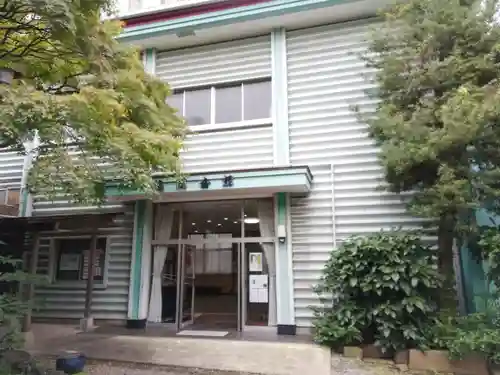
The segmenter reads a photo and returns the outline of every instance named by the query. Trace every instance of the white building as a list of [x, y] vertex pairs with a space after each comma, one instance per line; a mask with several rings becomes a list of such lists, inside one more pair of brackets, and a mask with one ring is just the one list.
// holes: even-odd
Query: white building
[[[247, 330], [257, 325], [276, 327], [279, 333], [294, 334], [297, 328], [309, 328], [313, 314], [309, 306], [318, 304], [313, 288], [331, 251], [349, 236], [400, 226], [417, 226], [419, 222], [407, 215], [399, 197], [376, 189], [382, 180], [376, 149], [350, 107], [373, 108], [374, 102], [365, 95], [367, 70], [359, 55], [366, 51], [368, 35], [381, 0], [277, 0], [265, 1], [152, 0], [121, 3], [126, 27], [120, 41], [143, 47], [145, 68], [168, 82], [175, 91], [170, 103], [187, 119], [195, 133], [188, 137], [182, 157], [184, 169], [189, 175], [186, 187], [164, 180], [159, 201], [148, 201], [139, 193], [122, 194], [109, 187], [110, 202], [100, 212], [117, 212], [114, 229], [102, 228], [92, 312], [95, 318], [139, 327], [145, 320], [170, 325], [180, 330], [188, 326], [227, 330]], [[36, 290], [44, 303], [36, 316], [53, 319], [79, 319], [83, 315], [85, 287], [85, 256], [81, 256], [91, 240], [46, 232], [40, 252], [39, 268], [49, 275], [53, 284]], [[18, 155], [4, 151], [0, 159], [0, 187], [20, 188], [24, 161]], [[27, 215], [51, 215], [96, 210], [36, 198], [20, 211]]]

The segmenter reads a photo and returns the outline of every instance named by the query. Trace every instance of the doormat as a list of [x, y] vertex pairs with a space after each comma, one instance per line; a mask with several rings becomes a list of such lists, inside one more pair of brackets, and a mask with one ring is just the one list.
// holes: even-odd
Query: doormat
[[177, 335], [182, 336], [190, 336], [209, 337], [223, 337], [229, 334], [229, 332], [225, 331], [218, 331], [198, 330], [185, 330], [178, 332]]

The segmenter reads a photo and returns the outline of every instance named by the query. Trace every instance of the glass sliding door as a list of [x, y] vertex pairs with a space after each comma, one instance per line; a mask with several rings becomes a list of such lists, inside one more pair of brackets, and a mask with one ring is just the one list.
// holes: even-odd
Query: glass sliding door
[[275, 244], [273, 199], [263, 199], [222, 201], [216, 202], [190, 202], [174, 205], [176, 210], [172, 240], [167, 242], [170, 250], [174, 246], [176, 283], [175, 296], [175, 323], [178, 330], [188, 329], [201, 330], [244, 330], [245, 326], [272, 326], [276, 324], [275, 268]]
[[176, 321], [178, 330], [182, 329], [194, 323], [195, 309], [195, 265], [196, 247], [185, 243], [181, 248], [178, 259], [178, 269], [179, 281], [177, 285], [177, 316]]

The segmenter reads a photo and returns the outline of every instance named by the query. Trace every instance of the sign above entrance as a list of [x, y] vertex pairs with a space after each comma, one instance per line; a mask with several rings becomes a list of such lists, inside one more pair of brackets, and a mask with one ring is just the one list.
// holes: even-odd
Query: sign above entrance
[[229, 196], [253, 196], [257, 195], [268, 196], [281, 192], [296, 194], [304, 194], [310, 192], [312, 181], [312, 175], [308, 167], [303, 166], [295, 167], [269, 168], [246, 170], [240, 170], [194, 174], [189, 175], [181, 182], [165, 177], [157, 177], [158, 194], [153, 197], [149, 197], [137, 190], [122, 188], [118, 182], [109, 182], [106, 186], [106, 195], [109, 200], [130, 201], [145, 199], [176, 201], [183, 201], [201, 199], [223, 199]]

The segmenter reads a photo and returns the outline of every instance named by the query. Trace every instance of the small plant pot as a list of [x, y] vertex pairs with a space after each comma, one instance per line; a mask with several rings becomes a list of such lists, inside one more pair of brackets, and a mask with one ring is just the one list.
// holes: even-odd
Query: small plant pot
[[145, 329], [147, 324], [147, 319], [128, 319], [126, 325], [127, 329]]
[[73, 351], [67, 351], [56, 359], [56, 370], [62, 371], [66, 374], [75, 374], [79, 373], [83, 371], [86, 363], [86, 357], [82, 353]]
[[394, 363], [400, 365], [408, 365], [409, 359], [409, 351], [407, 350], [400, 350], [402, 351], [397, 351], [394, 356]]
[[459, 360], [450, 360], [448, 351], [432, 350], [423, 352], [415, 349], [409, 350], [409, 369], [417, 371], [430, 371], [452, 373], [459, 375], [490, 375], [488, 361], [482, 357], [477, 355], [471, 355]]
[[489, 375], [490, 373], [489, 369], [488, 362], [485, 358], [478, 355], [469, 355], [464, 358], [460, 360], [451, 360], [452, 371], [458, 375]]
[[343, 349], [343, 353], [344, 357], [351, 358], [363, 359], [363, 349], [359, 347], [353, 346], [345, 346]]
[[425, 352], [415, 349], [409, 350], [409, 355], [408, 366], [410, 370], [421, 371], [429, 371], [444, 372], [448, 373], [452, 372], [452, 367], [449, 358], [449, 354], [447, 351], [433, 350], [425, 351]]
[[383, 352], [382, 349], [377, 346], [372, 344], [368, 344], [368, 345], [363, 346], [363, 358], [380, 359], [392, 359], [393, 356], [392, 353], [387, 352]]

